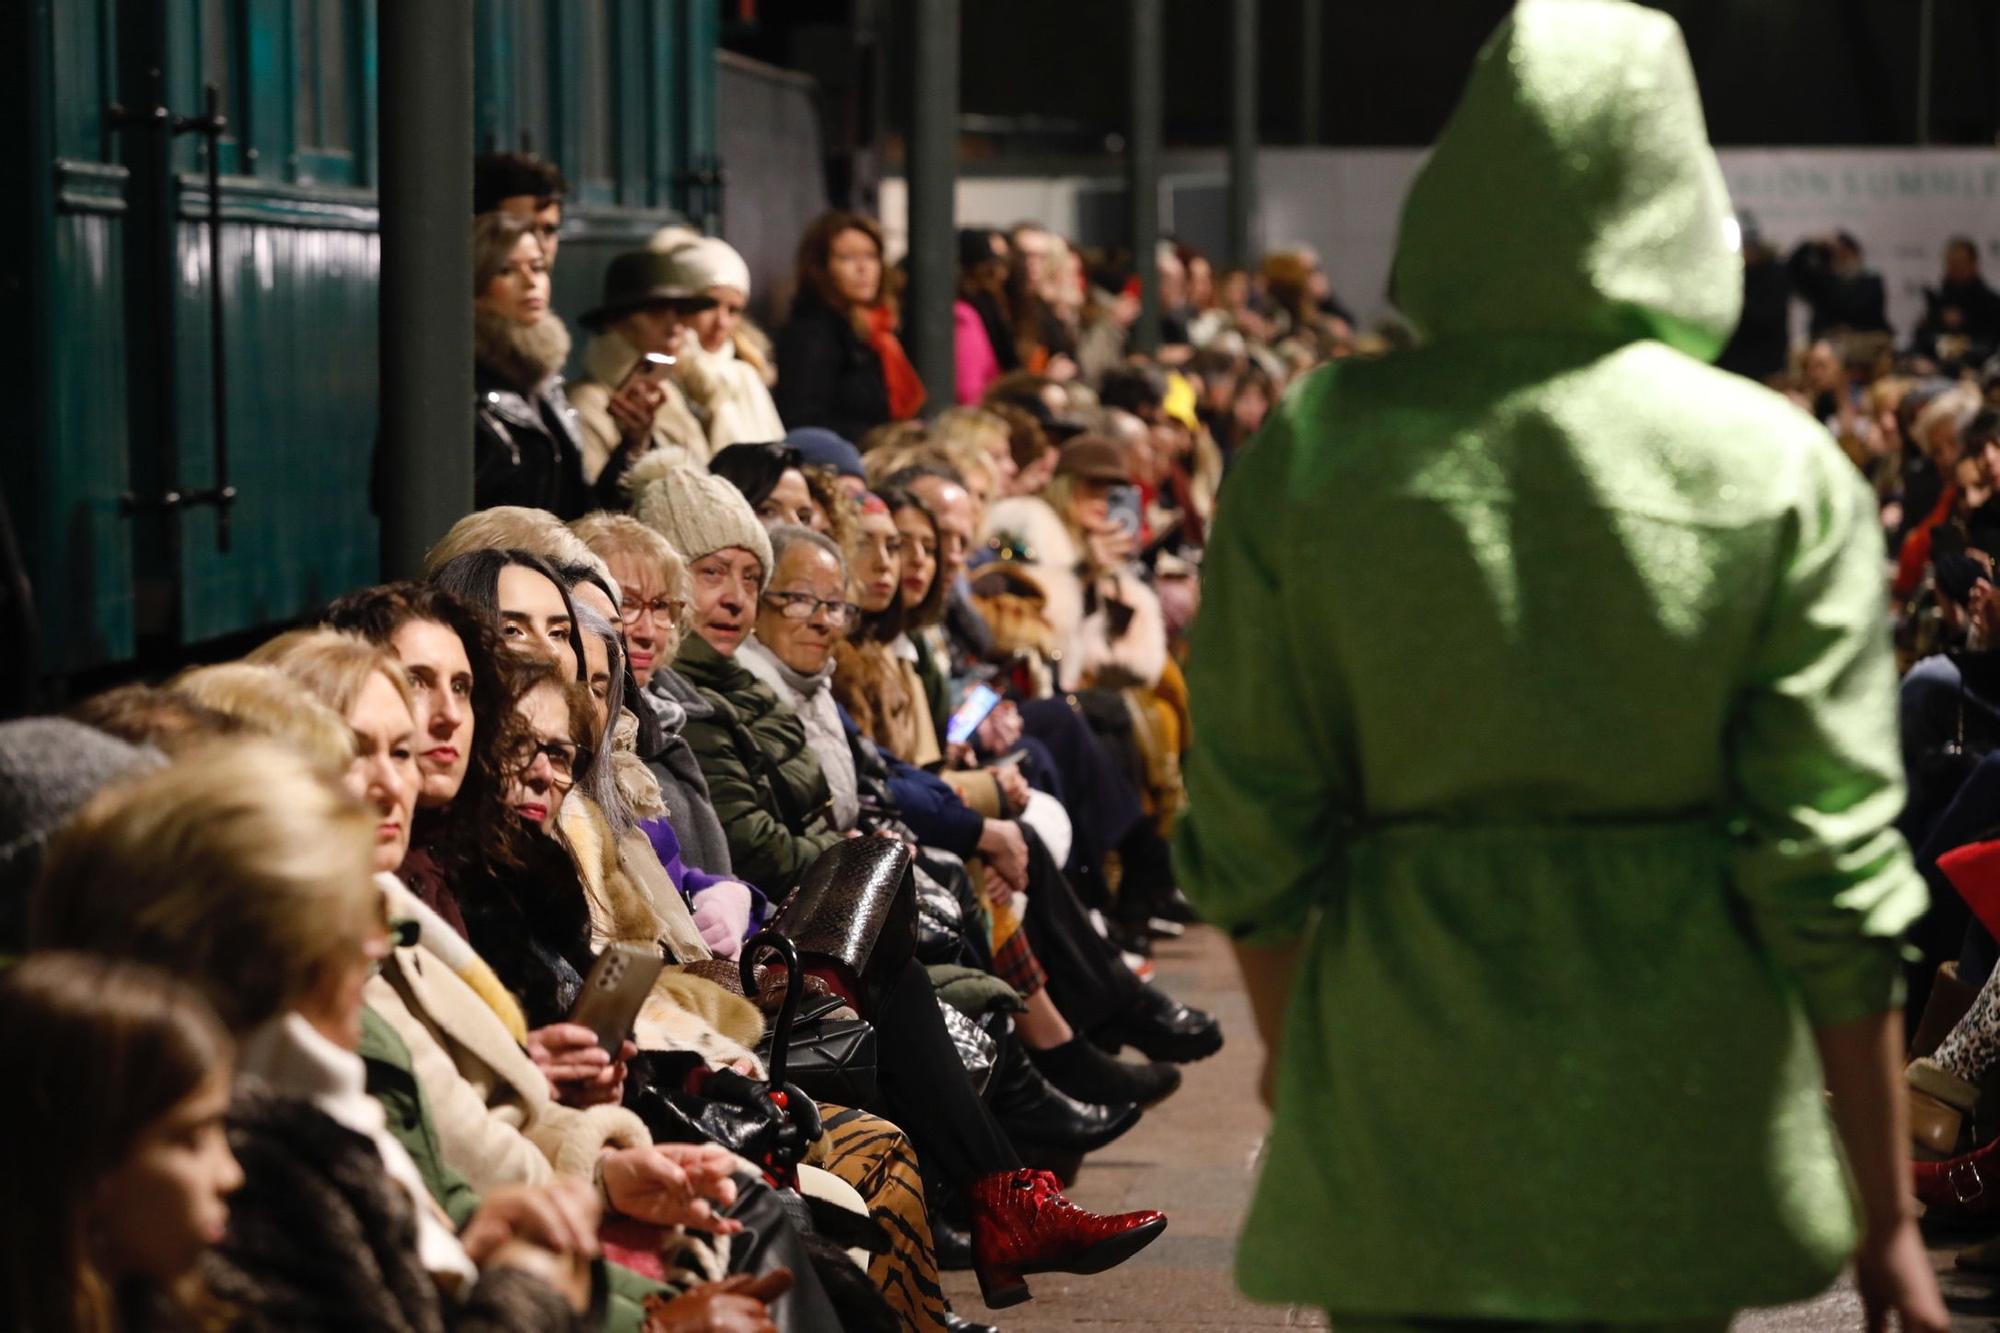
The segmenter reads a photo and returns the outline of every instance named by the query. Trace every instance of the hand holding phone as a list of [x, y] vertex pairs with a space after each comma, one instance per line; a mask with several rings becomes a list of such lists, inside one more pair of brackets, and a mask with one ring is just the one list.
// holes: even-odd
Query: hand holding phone
[[602, 1050], [615, 1059], [632, 1028], [641, 1007], [665, 965], [659, 952], [629, 945], [612, 944], [597, 957], [571, 1012], [569, 1022], [592, 1030]]
[[648, 352], [641, 355], [621, 381], [617, 389], [622, 390], [637, 378], [646, 378], [656, 382], [666, 376], [677, 363], [677, 357], [655, 352]]
[[982, 683], [971, 687], [947, 723], [946, 738], [952, 744], [966, 744], [1001, 701], [1001, 695], [990, 686]]

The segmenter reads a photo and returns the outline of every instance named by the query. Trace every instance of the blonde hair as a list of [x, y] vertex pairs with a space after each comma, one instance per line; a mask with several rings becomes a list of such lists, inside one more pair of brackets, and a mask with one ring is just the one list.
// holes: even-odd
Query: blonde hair
[[857, 449], [865, 457], [882, 450], [905, 449], [919, 445], [925, 440], [927, 427], [920, 419], [885, 423], [870, 429], [857, 441]]
[[371, 876], [375, 819], [333, 779], [314, 770], [305, 757], [272, 740], [220, 741], [179, 763], [100, 793], [53, 839], [33, 904], [32, 937], [35, 949], [67, 948], [131, 958], [167, 967], [200, 988], [233, 1033], [241, 1033], [295, 1007], [331, 965], [364, 938], [382, 902]]
[[358, 635], [328, 628], [292, 630], [263, 644], [244, 659], [248, 664], [273, 666], [345, 720], [352, 711], [371, 674], [378, 673], [388, 679], [414, 718], [417, 710], [404, 668], [395, 654]]
[[478, 550], [523, 550], [559, 566], [582, 566], [593, 571], [615, 590], [618, 586], [605, 562], [559, 520], [546, 510], [521, 506], [499, 506], [470, 513], [456, 522], [425, 555], [424, 572], [427, 577], [455, 557]]
[[305, 756], [319, 769], [338, 777], [355, 757], [355, 735], [343, 717], [276, 666], [243, 661], [187, 669], [168, 682], [171, 692], [233, 720], [249, 733], [284, 741]]
[[600, 510], [573, 521], [568, 528], [607, 568], [612, 556], [629, 556], [653, 566], [670, 598], [683, 602], [683, 611], [675, 627], [678, 636], [683, 637], [693, 629], [693, 586], [684, 559], [662, 533], [628, 514]]
[[968, 489], [976, 496], [991, 498], [998, 487], [999, 479], [989, 448], [1011, 449], [1011, 431], [1005, 418], [987, 409], [975, 407], [954, 407], [941, 412], [931, 426], [929, 437], [932, 444], [966, 480]]
[[888, 479], [909, 468], [942, 465], [957, 474], [957, 464], [940, 448], [933, 443], [921, 439], [912, 444], [886, 447], [864, 457], [864, 470], [871, 490], [880, 490], [888, 484]]

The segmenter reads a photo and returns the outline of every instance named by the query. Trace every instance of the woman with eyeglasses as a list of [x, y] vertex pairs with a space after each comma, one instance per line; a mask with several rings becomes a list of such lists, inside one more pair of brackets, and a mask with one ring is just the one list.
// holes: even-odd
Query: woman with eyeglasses
[[[620, 622], [632, 684], [625, 701], [639, 723], [634, 749], [658, 783], [678, 852], [687, 868], [716, 877], [733, 877], [728, 839], [715, 812], [701, 767], [682, 734], [689, 719], [707, 719], [713, 710], [699, 690], [678, 674], [672, 665], [692, 628], [693, 584], [685, 559], [660, 533], [632, 516], [598, 513], [575, 522], [572, 529], [611, 569], [621, 588]], [[652, 467], [642, 463], [636, 473], [641, 479], [652, 474]]]

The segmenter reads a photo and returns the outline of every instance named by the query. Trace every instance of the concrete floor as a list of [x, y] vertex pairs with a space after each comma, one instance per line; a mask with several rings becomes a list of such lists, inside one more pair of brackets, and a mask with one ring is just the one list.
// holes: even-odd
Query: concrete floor
[[[1006, 1312], [986, 1312], [970, 1272], [945, 1274], [946, 1289], [961, 1315], [994, 1322], [1005, 1333], [1079, 1333], [1083, 1330], [1241, 1331], [1328, 1327], [1319, 1312], [1252, 1304], [1235, 1290], [1230, 1275], [1232, 1247], [1255, 1182], [1255, 1163], [1269, 1120], [1253, 1094], [1261, 1051], [1222, 936], [1202, 927], [1158, 951], [1159, 981], [1174, 996], [1218, 1015], [1230, 1039], [1218, 1056], [1186, 1068], [1184, 1088], [1119, 1142], [1090, 1158], [1069, 1196], [1081, 1205], [1103, 1213], [1153, 1206], [1168, 1211], [1172, 1224], [1160, 1240], [1122, 1267], [1097, 1277], [1039, 1276], [1029, 1279], [1036, 1299]], [[1863, 1329], [1859, 1300], [1845, 1281], [1816, 1301], [1776, 1310], [1749, 1312], [1737, 1320], [1732, 1333], [1816, 1333]], [[1954, 1313], [1954, 1333], [2000, 1329], [2000, 1303], [1991, 1284], [1964, 1279], [1951, 1270], [1951, 1255], [1975, 1237], [1938, 1233], [1932, 1248]]]

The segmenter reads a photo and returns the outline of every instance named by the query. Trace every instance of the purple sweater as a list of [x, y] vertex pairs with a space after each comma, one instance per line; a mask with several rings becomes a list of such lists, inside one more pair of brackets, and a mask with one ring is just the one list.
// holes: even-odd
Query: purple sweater
[[[639, 821], [639, 826], [646, 834], [671, 883], [692, 908], [694, 896], [717, 883], [730, 882], [731, 877], [713, 874], [684, 865], [678, 839], [669, 821], [663, 816]], [[752, 908], [747, 937], [757, 932], [769, 915], [769, 900], [756, 886], [741, 880], [752, 893]]]

